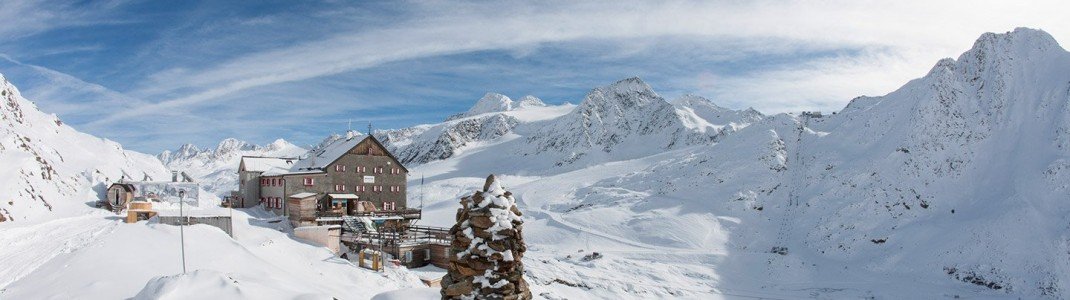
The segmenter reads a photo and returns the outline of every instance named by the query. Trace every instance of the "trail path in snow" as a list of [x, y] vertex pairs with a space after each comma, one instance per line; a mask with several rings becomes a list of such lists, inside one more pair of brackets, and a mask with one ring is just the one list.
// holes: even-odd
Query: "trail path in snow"
[[119, 220], [109, 219], [97, 214], [60, 219], [33, 225], [0, 229], [0, 281], [0, 289], [29, 274], [60, 254], [73, 252], [92, 244], [108, 233], [112, 232], [119, 225]]

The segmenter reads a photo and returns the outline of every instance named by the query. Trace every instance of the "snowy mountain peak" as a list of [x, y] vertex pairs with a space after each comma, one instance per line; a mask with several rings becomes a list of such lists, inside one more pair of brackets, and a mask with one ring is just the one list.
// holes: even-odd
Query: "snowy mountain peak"
[[228, 153], [236, 151], [249, 150], [255, 150], [259, 147], [237, 139], [233, 138], [227, 138], [220, 142], [216, 148], [215, 152], [220, 154], [224, 153]]
[[299, 147], [285, 140], [280, 138], [265, 146], [265, 149], [272, 150], [276, 150], [292, 148], [297, 148]]
[[449, 116], [445, 121], [448, 121], [490, 113], [499, 113], [535, 107], [546, 107], [547, 105], [540, 99], [531, 95], [527, 95], [523, 97], [518, 101], [514, 101], [503, 94], [488, 92], [481, 98], [466, 112]]
[[630, 93], [647, 94], [654, 94], [653, 89], [639, 77], [630, 77], [618, 81], [610, 85], [603, 88], [604, 91], [610, 91], [622, 94]]
[[686, 94], [669, 102], [678, 107], [687, 107], [702, 106], [711, 108], [720, 111], [729, 110], [714, 103], [710, 100], [706, 98], [697, 95], [691, 94]]
[[999, 52], [1005, 52], [1008, 50], [1034, 50], [1045, 51], [1062, 50], [1057, 41], [1048, 33], [1042, 30], [1020, 27], [1012, 31], [1001, 33], [984, 33], [977, 39], [969, 52], [978, 51], [986, 51], [994, 53]]
[[660, 106], [670, 106], [667, 102], [653, 91], [650, 86], [637, 77], [631, 77], [616, 82], [607, 86], [596, 88], [587, 94], [578, 111], [599, 111], [603, 112], [612, 111], [616, 111], [613, 113], [623, 113], [627, 111], [633, 111], [640, 107], [645, 107], [652, 104], [657, 104]]
[[542, 100], [532, 95], [525, 95], [520, 100], [516, 102], [514, 109], [520, 109], [532, 107], [543, 107], [547, 106]]
[[228, 138], [221, 141], [214, 149], [208, 148], [203, 149], [191, 144], [187, 144], [174, 151], [164, 151], [156, 156], [170, 170], [186, 172], [197, 179], [205, 190], [214, 194], [223, 195], [236, 188], [237, 184], [235, 174], [241, 156], [250, 156], [297, 157], [307, 152], [307, 150], [281, 139], [276, 140], [264, 146], [257, 145], [233, 138]]
[[511, 110], [513, 102], [509, 97], [501, 94], [488, 92], [482, 98], [478, 100], [476, 104], [467, 111], [467, 115], [471, 116], [486, 113], [507, 111]]

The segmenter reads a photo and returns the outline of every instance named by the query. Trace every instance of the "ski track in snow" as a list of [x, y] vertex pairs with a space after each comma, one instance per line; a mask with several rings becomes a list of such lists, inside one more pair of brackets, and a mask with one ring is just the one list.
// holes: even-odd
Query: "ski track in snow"
[[0, 289], [12, 283], [29, 274], [52, 259], [64, 253], [70, 253], [91, 245], [107, 234], [115, 230], [120, 221], [104, 218], [98, 214], [85, 216], [59, 219], [29, 226], [3, 229], [0, 236], [0, 264], [4, 270], [0, 275]]

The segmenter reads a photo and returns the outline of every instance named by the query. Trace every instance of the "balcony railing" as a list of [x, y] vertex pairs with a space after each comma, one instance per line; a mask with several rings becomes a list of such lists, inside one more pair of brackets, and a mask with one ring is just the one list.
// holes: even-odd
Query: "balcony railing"
[[422, 219], [422, 210], [418, 209], [408, 208], [407, 209], [389, 210], [368, 211], [362, 212], [354, 212], [349, 214], [338, 212], [331, 212], [323, 211], [317, 212], [317, 217], [322, 218], [340, 218], [344, 216], [363, 217], [400, 217], [404, 219]]

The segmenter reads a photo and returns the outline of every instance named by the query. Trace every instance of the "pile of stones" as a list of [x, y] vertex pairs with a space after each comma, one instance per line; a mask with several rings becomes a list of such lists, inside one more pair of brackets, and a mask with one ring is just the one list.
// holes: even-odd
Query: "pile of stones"
[[522, 234], [522, 219], [511, 193], [503, 189], [495, 176], [491, 175], [487, 179], [482, 191], [461, 199], [461, 207], [456, 216], [456, 223], [451, 229], [452, 239], [448, 272], [441, 281], [443, 299], [531, 299], [532, 295], [524, 278], [522, 258], [526, 248]]

